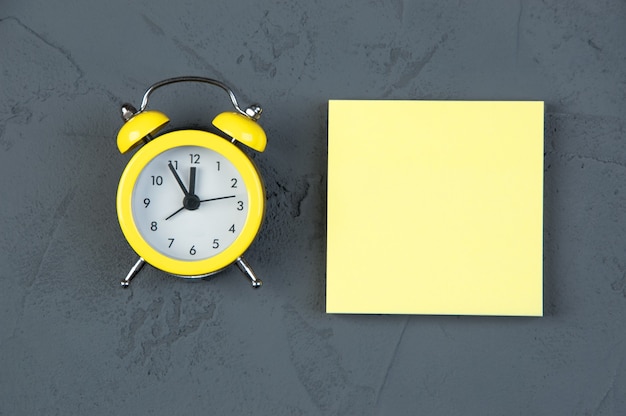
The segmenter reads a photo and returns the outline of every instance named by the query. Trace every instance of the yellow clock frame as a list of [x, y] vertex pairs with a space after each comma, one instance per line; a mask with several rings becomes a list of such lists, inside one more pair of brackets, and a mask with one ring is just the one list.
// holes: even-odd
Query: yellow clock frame
[[[225, 139], [210, 132], [198, 130], [177, 130], [162, 135], [143, 146], [131, 159], [122, 174], [118, 187], [116, 203], [119, 222], [124, 235], [135, 252], [153, 266], [171, 274], [188, 277], [205, 276], [218, 272], [236, 261], [250, 246], [257, 234], [263, 221], [265, 205], [265, 194], [263, 182], [252, 160], [240, 149]], [[149, 162], [164, 151], [181, 146], [197, 146], [209, 149], [222, 155], [231, 162], [240, 173], [246, 187], [248, 198], [248, 213], [242, 230], [237, 238], [228, 248], [212, 257], [206, 259], [190, 261], [175, 259], [162, 254], [147, 243], [139, 231], [132, 213], [132, 196], [135, 184], [140, 174]]]

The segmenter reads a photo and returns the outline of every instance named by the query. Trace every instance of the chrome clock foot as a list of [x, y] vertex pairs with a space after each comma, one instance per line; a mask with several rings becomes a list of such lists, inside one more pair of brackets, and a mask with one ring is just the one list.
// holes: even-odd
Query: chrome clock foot
[[140, 257], [133, 267], [130, 270], [127, 275], [121, 282], [121, 286], [124, 288], [128, 288], [132, 279], [138, 274], [145, 264], [146, 263], [144, 259]]
[[256, 275], [247, 261], [243, 257], [240, 257], [236, 260], [236, 264], [242, 273], [248, 277], [251, 282], [252, 288], [258, 288], [262, 286], [262, 281]]

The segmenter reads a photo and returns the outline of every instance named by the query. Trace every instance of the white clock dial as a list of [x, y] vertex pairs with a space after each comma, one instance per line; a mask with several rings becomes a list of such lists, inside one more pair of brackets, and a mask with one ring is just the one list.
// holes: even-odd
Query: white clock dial
[[240, 173], [230, 161], [222, 155], [210, 149], [199, 146], [181, 146], [166, 150], [155, 157], [146, 165], [139, 175], [132, 193], [132, 214], [138, 231], [148, 244], [165, 256], [179, 260], [190, 261], [202, 260], [215, 256], [231, 245], [236, 240], [244, 226], [248, 213], [248, 191]]

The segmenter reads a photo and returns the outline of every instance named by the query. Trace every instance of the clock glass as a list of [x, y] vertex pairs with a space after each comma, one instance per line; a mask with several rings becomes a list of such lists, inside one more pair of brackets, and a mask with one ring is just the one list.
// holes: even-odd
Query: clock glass
[[203, 146], [186, 145], [167, 149], [150, 160], [140, 172], [132, 191], [131, 203], [133, 219], [139, 233], [152, 248], [169, 258], [185, 261], [198, 261], [207, 259], [217, 255], [234, 243], [244, 228], [248, 214], [248, 190], [241, 174], [232, 162], [222, 154]]

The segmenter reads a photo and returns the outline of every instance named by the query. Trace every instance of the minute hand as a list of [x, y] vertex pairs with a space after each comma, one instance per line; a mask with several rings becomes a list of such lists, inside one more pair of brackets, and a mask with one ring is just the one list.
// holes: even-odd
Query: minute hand
[[177, 173], [176, 170], [171, 162], [170, 163], [169, 161], [168, 166], [170, 170], [174, 176], [178, 184], [186, 196], [190, 195], [189, 191], [186, 188], [181, 179]]

